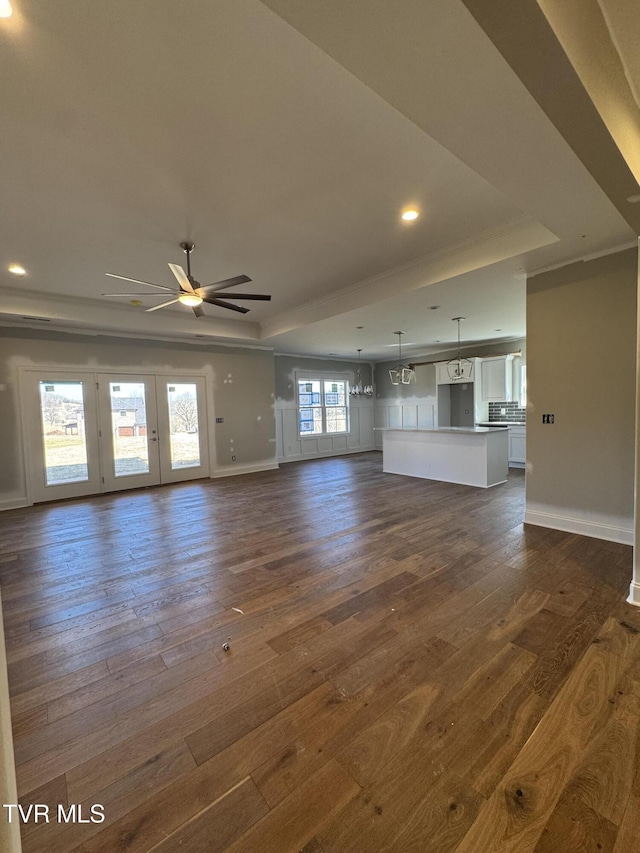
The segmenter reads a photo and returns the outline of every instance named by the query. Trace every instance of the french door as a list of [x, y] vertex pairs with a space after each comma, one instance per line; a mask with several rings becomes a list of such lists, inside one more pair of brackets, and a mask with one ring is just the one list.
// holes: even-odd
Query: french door
[[204, 378], [142, 374], [41, 372], [28, 370], [23, 377], [23, 414], [30, 474], [31, 500], [37, 502], [193, 479], [209, 475], [207, 415]]

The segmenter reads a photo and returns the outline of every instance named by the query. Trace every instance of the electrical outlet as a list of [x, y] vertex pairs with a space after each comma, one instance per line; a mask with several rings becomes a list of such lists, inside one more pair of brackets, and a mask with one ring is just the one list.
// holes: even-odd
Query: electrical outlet
[[237, 456], [233, 455], [232, 454], [231, 461], [235, 462], [236, 461], [236, 457]]
[[554, 414], [543, 414], [542, 417], [542, 423], [545, 424], [554, 424]]
[[215, 422], [220, 424], [224, 422], [224, 418], [220, 417], [216, 417]]

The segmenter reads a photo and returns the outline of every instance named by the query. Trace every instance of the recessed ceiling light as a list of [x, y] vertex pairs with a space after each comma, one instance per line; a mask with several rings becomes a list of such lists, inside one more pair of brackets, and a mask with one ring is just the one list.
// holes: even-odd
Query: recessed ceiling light
[[355, 327], [356, 329], [360, 330], [364, 329], [364, 326], [360, 325]]
[[640, 192], [639, 194], [635, 194], [628, 197], [627, 200], [628, 202], [633, 204], [638, 203], [640, 202]]
[[130, 299], [130, 304], [134, 306], [138, 307], [143, 305], [143, 302], [140, 300], [136, 299], [132, 299], [131, 301]]
[[13, 12], [11, 4], [8, 0], [0, 0], [0, 18], [8, 18], [12, 16]]
[[401, 218], [405, 221], [412, 221], [416, 220], [419, 216], [419, 212], [416, 208], [411, 208], [406, 210], [402, 213]]
[[8, 271], [15, 275], [20, 276], [26, 276], [26, 271], [21, 265], [13, 264], [8, 267]]
[[438, 305], [432, 305], [428, 307], [430, 308], [428, 309], [433, 310], [437, 310], [442, 306]]
[[503, 330], [500, 328], [495, 329], [496, 332], [499, 332]]

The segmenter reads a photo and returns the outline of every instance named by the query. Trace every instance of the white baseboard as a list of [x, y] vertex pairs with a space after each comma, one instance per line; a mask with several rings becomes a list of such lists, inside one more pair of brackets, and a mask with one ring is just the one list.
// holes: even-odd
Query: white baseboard
[[634, 545], [634, 531], [630, 521], [627, 526], [622, 520], [620, 525], [615, 525], [558, 514], [527, 509], [524, 516], [524, 523], [540, 526], [628, 545]]
[[634, 581], [632, 581], [629, 590], [629, 594], [626, 600], [629, 604], [640, 607], [640, 585]]
[[526, 463], [517, 462], [513, 461], [509, 461], [508, 466], [510, 468], [514, 468], [525, 469], [526, 467]]
[[247, 465], [234, 465], [216, 469], [211, 475], [211, 479], [222, 478], [226, 477], [272, 470], [277, 470], [279, 466], [278, 462], [270, 462], [270, 463]]
[[281, 464], [289, 462], [295, 462], [305, 460], [309, 460], [361, 453], [374, 451], [378, 449], [372, 445], [367, 447], [349, 448], [341, 450], [336, 450], [321, 452], [314, 454], [301, 454], [291, 455], [284, 457], [279, 457], [277, 461]]
[[25, 507], [30, 506], [25, 496], [20, 498], [8, 499], [0, 499], [0, 511], [16, 509]]

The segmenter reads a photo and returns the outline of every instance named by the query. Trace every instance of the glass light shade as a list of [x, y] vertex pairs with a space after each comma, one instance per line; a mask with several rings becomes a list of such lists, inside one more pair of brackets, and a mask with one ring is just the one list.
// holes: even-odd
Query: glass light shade
[[187, 293], [181, 293], [178, 297], [179, 301], [183, 304], [192, 307], [202, 304], [203, 299], [195, 294]]

